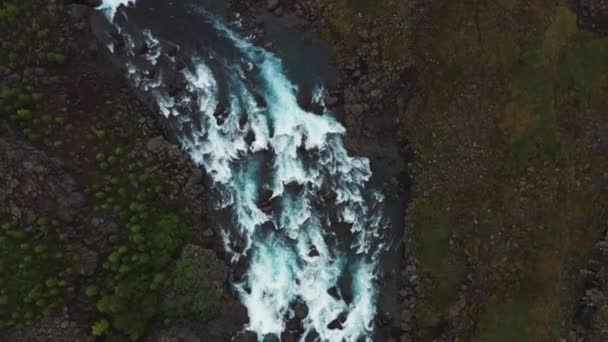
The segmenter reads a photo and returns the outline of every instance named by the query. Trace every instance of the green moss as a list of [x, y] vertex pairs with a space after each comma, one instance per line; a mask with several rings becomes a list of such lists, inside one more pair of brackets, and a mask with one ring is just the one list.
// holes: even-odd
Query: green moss
[[488, 314], [483, 316], [480, 326], [481, 326], [479, 334], [472, 340], [476, 342], [505, 342], [518, 341], [520, 342], [539, 341], [532, 338], [529, 330], [531, 321], [528, 314], [529, 302], [522, 302], [504, 302], [497, 304], [497, 308]]
[[199, 260], [195, 260], [187, 255], [183, 255], [176, 263], [176, 269], [169, 284], [170, 294], [163, 301], [163, 310], [164, 314], [170, 317], [180, 317], [190, 315], [194, 315], [200, 319], [206, 320], [216, 316], [221, 308], [220, 299], [220, 295], [213, 285], [208, 281], [209, 275], [213, 270], [209, 264], [205, 263], [201, 264]]
[[29, 325], [56, 310], [65, 299], [68, 272], [67, 263], [64, 256], [51, 241], [36, 237], [34, 234], [27, 234], [18, 227], [10, 223], [4, 223], [0, 232], [0, 328]]
[[420, 333], [422, 337], [427, 333], [426, 329], [432, 328], [440, 322], [445, 312], [457, 299], [458, 289], [457, 285], [463, 278], [463, 268], [461, 262], [450, 253], [450, 218], [446, 210], [448, 200], [440, 194], [417, 198], [411, 205], [416, 227], [418, 246], [418, 256], [420, 264], [419, 270], [424, 277], [422, 281], [426, 290], [421, 293], [424, 298], [423, 304], [417, 306], [417, 315], [421, 328]]

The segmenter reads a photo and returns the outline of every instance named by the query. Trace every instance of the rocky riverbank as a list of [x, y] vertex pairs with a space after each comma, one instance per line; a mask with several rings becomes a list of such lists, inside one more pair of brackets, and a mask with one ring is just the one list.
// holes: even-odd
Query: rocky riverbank
[[[136, 97], [121, 72], [113, 66], [92, 34], [89, 19], [94, 13], [93, 3], [79, 4], [28, 1], [14, 4], [15, 12], [24, 20], [4, 23], [0, 34], [13, 44], [0, 54], [3, 114], [0, 123], [0, 201], [3, 250], [13, 254], [2, 255], [2, 314], [0, 318], [0, 341], [90, 341], [101, 335], [117, 342], [126, 334], [151, 341], [194, 339], [230, 340], [241, 329], [247, 318], [244, 309], [235, 299], [228, 284], [229, 270], [218, 247], [217, 232], [207, 222], [207, 190], [201, 172], [178, 146], [157, 119], [158, 115]], [[37, 244], [36, 250], [54, 249], [62, 258], [47, 266], [43, 260], [21, 275], [21, 288], [15, 287], [5, 259], [25, 253], [24, 260], [32, 259], [27, 249], [30, 244]], [[36, 298], [39, 284], [49, 288], [35, 304], [45, 310], [29, 309], [28, 298]], [[127, 291], [127, 296], [152, 300], [145, 310], [118, 291]], [[30, 58], [30, 54], [47, 55], [44, 49], [60, 52], [47, 53], [55, 63]], [[11, 57], [18, 52], [22, 57], [21, 62]], [[103, 306], [111, 301], [116, 302], [106, 310]], [[25, 252], [13, 252], [15, 244]], [[129, 310], [137, 310], [137, 315], [132, 317]], [[124, 255], [118, 262], [114, 255]], [[12, 10], [13, 3], [3, 5]], [[40, 43], [48, 35], [48, 43]]]

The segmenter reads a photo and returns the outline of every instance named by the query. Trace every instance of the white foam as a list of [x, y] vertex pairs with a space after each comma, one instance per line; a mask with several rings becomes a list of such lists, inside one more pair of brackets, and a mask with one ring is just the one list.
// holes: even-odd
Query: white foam
[[136, 0], [103, 0], [101, 5], [96, 8], [101, 11], [105, 14], [109, 21], [113, 22], [118, 8], [121, 6], [131, 6], [136, 4]]
[[[235, 219], [232, 229], [222, 231], [223, 244], [235, 262], [246, 254], [250, 259], [250, 266], [242, 283], [235, 284], [238, 293], [249, 314], [250, 322], [245, 328], [256, 333], [260, 341], [268, 334], [280, 336], [288, 319], [295, 316], [290, 307], [296, 302], [306, 303], [310, 314], [303, 320], [304, 333], [301, 342], [314, 332], [318, 334], [318, 340], [333, 342], [371, 340], [377, 293], [375, 278], [378, 256], [385, 245], [379, 243], [385, 228], [382, 209], [383, 196], [379, 193], [370, 194], [367, 184], [371, 176], [368, 159], [349, 156], [343, 142], [345, 128], [326, 111], [323, 116], [304, 111], [297, 103], [297, 88], [285, 75], [281, 61], [274, 55], [253, 45], [216, 20], [210, 19], [216, 29], [232, 42], [242, 55], [239, 64], [210, 52], [217, 70], [210, 67], [211, 58], [192, 57], [191, 68], [182, 71], [187, 85], [184, 93], [171, 97], [163, 87], [161, 73], [153, 80], [146, 79], [133, 63], [128, 65], [128, 74], [136, 86], [154, 96], [163, 115], [177, 117], [183, 129], [181, 144], [195, 162], [205, 168], [221, 194], [216, 207], [229, 209]], [[336, 207], [340, 221], [350, 225], [353, 237], [351, 245], [341, 249], [327, 242], [327, 238], [337, 236], [332, 230], [331, 222], [318, 207], [320, 190], [327, 186], [337, 194], [330, 204]], [[342, 298], [331, 295], [328, 290], [338, 287], [338, 282], [346, 273], [351, 275], [352, 302], [348, 303]], [[276, 207], [273, 213], [266, 214], [258, 207], [261, 189], [266, 186], [271, 188]], [[160, 41], [149, 31], [143, 31], [150, 48], [146, 61], [153, 67], [160, 55]], [[106, 1], [106, 14], [113, 18], [117, 6], [135, 1]], [[219, 101], [220, 88], [215, 72], [223, 72], [226, 101]], [[327, 325], [341, 315], [347, 315], [341, 329], [329, 329]], [[322, 103], [325, 90], [321, 85], [313, 90], [313, 101]], [[234, 233], [245, 242], [241, 253], [233, 249]], [[305, 162], [302, 157], [303, 150], [319, 159], [314, 162]], [[297, 194], [286, 190], [286, 184], [295, 183], [300, 185]], [[253, 93], [262, 95], [267, 105], [260, 108]], [[257, 152], [270, 157], [271, 164], [264, 165]], [[251, 74], [257, 75], [254, 91], [249, 78]], [[254, 141], [245, 139], [252, 131]]]

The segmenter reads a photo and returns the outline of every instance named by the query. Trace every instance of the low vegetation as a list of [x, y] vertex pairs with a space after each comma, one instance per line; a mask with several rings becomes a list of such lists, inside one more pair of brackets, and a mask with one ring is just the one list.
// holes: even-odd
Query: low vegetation
[[[416, 312], [419, 340], [457, 337], [479, 341], [554, 341], [567, 332], [578, 296], [578, 271], [602, 232], [602, 225], [608, 218], [608, 203], [598, 184], [607, 178], [608, 156], [598, 139], [606, 122], [607, 57], [608, 39], [578, 28], [576, 11], [565, 1], [539, 1], [515, 0], [463, 2], [453, 1], [412, 2], [378, 1], [371, 5], [357, 0], [336, 2], [318, 1], [333, 29], [323, 33], [332, 44], [343, 37], [346, 42], [338, 53], [348, 56], [357, 39], [358, 12], [362, 12], [389, 27], [378, 40], [385, 63], [411, 63], [420, 73], [420, 89], [401, 118], [401, 134], [409, 143], [415, 155], [410, 167], [415, 183], [415, 193], [407, 214], [416, 238], [420, 281]], [[410, 28], [402, 34], [393, 34], [396, 24]]]
[[[87, 246], [99, 254], [99, 265], [92, 276], [80, 274], [78, 257], [65, 252], [68, 242], [57, 239], [63, 224], [57, 220], [40, 217], [34, 226], [6, 220], [0, 222], [0, 331], [31, 326], [44, 317], [55, 314], [65, 305], [71, 305], [74, 298], [87, 298], [94, 310], [87, 313], [90, 324], [88, 332], [102, 340], [114, 342], [141, 340], [151, 320], [161, 317], [182, 317], [191, 316], [211, 318], [217, 313], [219, 300], [215, 289], [204, 279], [193, 279], [190, 273], [196, 266], [187, 258], [176, 259], [190, 237], [188, 225], [180, 208], [162, 204], [158, 197], [171, 190], [170, 177], [165, 161], [156, 156], [148, 155], [139, 140], [147, 138], [140, 127], [139, 116], [127, 115], [122, 119], [117, 116], [115, 105], [109, 101], [98, 105], [94, 111], [84, 113], [66, 100], [66, 87], [53, 75], [67, 73], [70, 61], [62, 50], [56, 23], [37, 10], [46, 2], [35, 0], [0, 0], [0, 77], [9, 80], [0, 87], [0, 120], [7, 122], [19, 136], [46, 153], [61, 160], [76, 172], [75, 177], [86, 198], [86, 206], [79, 214], [80, 224], [91, 229], [83, 234], [102, 234], [99, 245]], [[111, 233], [94, 231], [92, 220], [103, 220], [114, 223], [118, 228]], [[199, 290], [195, 293], [185, 292], [187, 288], [196, 285]], [[176, 297], [168, 302], [166, 294], [170, 289]]]
[[13, 327], [20, 328], [31, 325], [36, 321], [53, 313], [64, 303], [68, 295], [67, 287], [73, 277], [73, 271], [70, 266], [71, 258], [53, 243], [51, 237], [61, 222], [54, 220], [50, 220], [42, 217], [38, 219], [38, 224], [29, 231], [9, 221], [0, 225], [0, 329]]

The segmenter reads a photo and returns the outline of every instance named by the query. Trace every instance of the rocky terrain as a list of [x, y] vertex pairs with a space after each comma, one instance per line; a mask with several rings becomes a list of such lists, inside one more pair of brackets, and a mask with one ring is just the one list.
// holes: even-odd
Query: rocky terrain
[[94, 10], [90, 5], [40, 1], [3, 1], [0, 7], [2, 47], [0, 55], [2, 117], [0, 123], [0, 220], [2, 225], [0, 261], [0, 341], [92, 341], [101, 335], [112, 341], [129, 340], [171, 341], [200, 339], [202, 335], [218, 341], [233, 338], [243, 326], [247, 314], [228, 289], [228, 268], [217, 248], [216, 231], [207, 224], [206, 188], [201, 170], [195, 166], [156, 120], [156, 113], [137, 100], [120, 71], [109, 64], [90, 32], [89, 17]]

